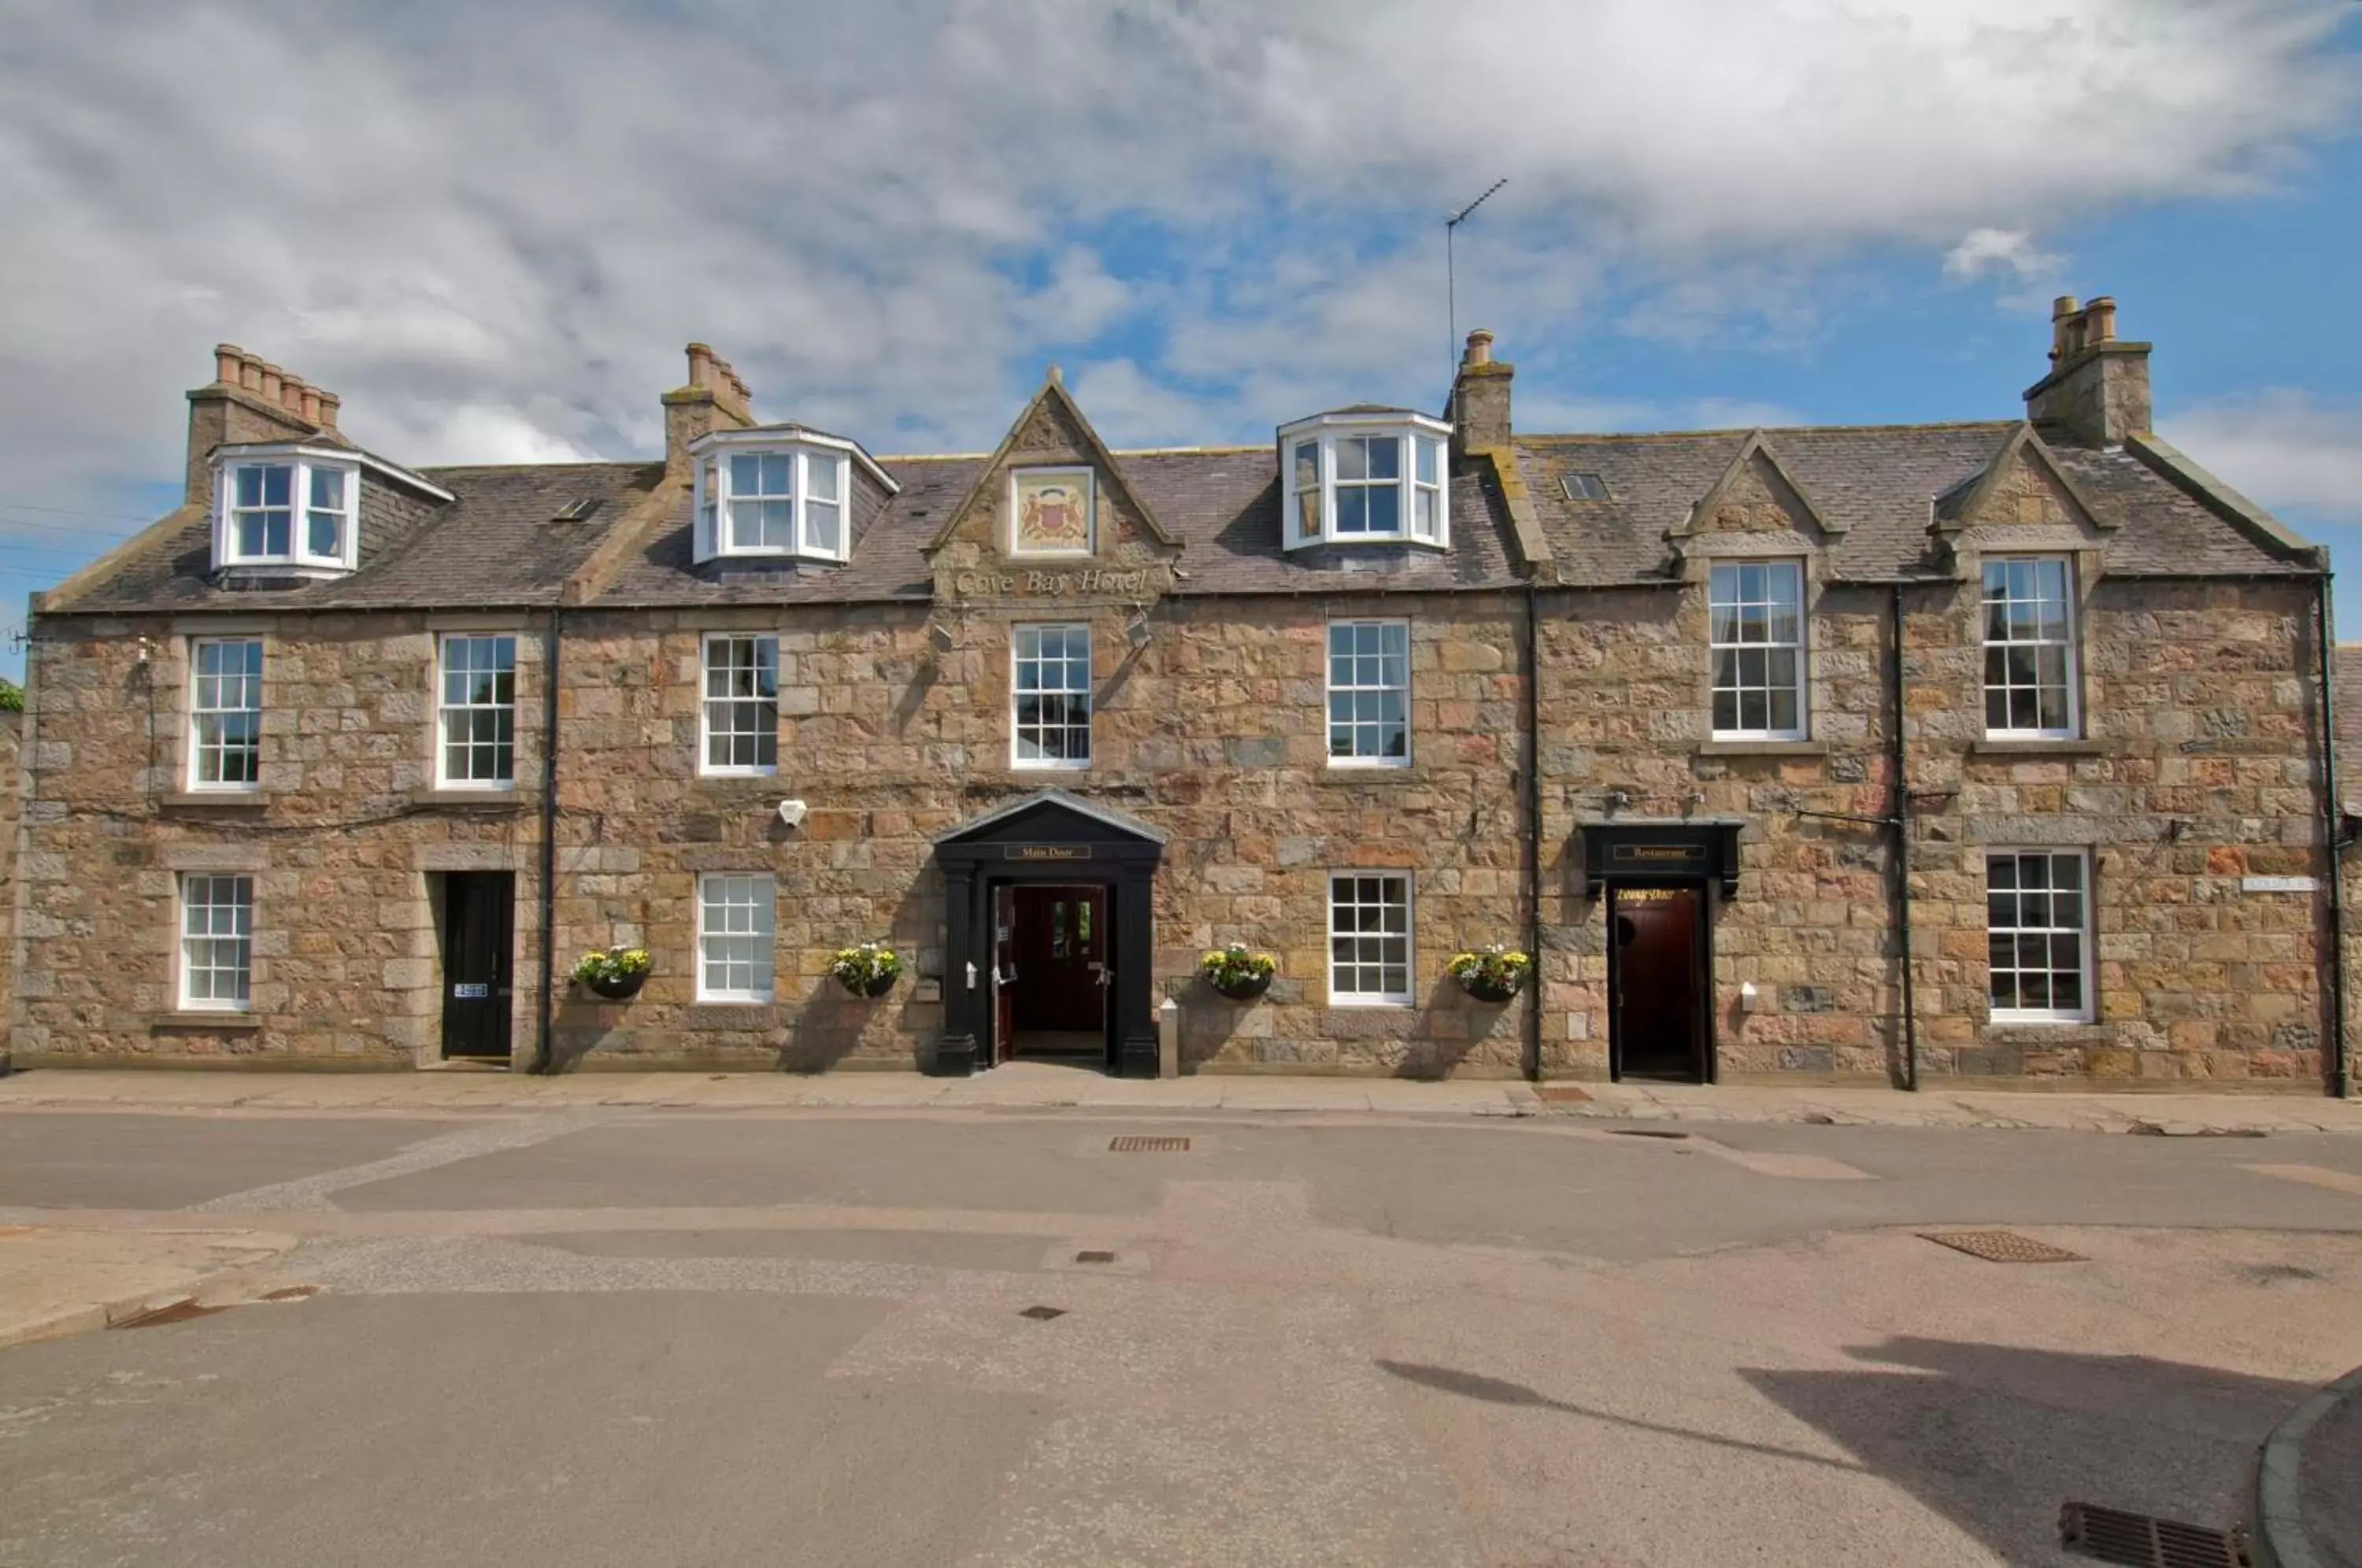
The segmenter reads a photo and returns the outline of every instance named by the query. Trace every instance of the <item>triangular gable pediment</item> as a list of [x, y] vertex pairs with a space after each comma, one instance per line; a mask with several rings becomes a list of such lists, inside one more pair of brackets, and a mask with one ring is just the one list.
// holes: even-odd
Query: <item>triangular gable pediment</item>
[[1983, 468], [1937, 497], [1931, 508], [1931, 532], [1947, 536], [1970, 526], [2072, 528], [2086, 534], [2116, 528], [2118, 520], [2092, 504], [2030, 423], [2021, 423]]
[[1700, 536], [1728, 533], [1830, 537], [1844, 533], [1846, 525], [1830, 521], [1782, 460], [1763, 429], [1750, 431], [1722, 474], [1680, 522], [1667, 531], [1666, 538], [1685, 552]]
[[1163, 845], [1170, 836], [1163, 830], [1059, 789], [1048, 787], [1006, 803], [959, 824], [935, 837], [937, 846], [1004, 842], [1104, 842], [1115, 835], [1146, 845]]
[[1054, 459], [1061, 456], [1093, 467], [1098, 480], [1154, 542], [1173, 549], [1180, 547], [1129, 482], [1112, 450], [1104, 444], [1063, 383], [1056, 368], [1052, 367], [1039, 391], [982, 467], [959, 503], [952, 508], [924, 552], [932, 556], [971, 527], [978, 513], [995, 513], [1011, 466]]

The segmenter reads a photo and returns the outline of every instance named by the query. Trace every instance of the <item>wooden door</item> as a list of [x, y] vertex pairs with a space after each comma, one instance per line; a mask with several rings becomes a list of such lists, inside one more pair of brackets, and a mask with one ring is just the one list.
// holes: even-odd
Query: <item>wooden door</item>
[[507, 1058], [511, 1052], [513, 877], [512, 873], [449, 873], [445, 877], [445, 924], [443, 952], [443, 1048], [446, 1057]]
[[1617, 889], [1611, 898], [1610, 916], [1617, 950], [1615, 1004], [1618, 1071], [1625, 1077], [1673, 1077], [1702, 1082], [1706, 1005], [1700, 921], [1703, 907], [1696, 889]]
[[1008, 884], [994, 887], [991, 893], [991, 994], [993, 1023], [992, 1059], [996, 1063], [1007, 1060], [1011, 1053], [1014, 1030], [1014, 1010], [1019, 975], [1016, 966], [1015, 926], [1016, 889]]
[[1109, 973], [1106, 889], [1101, 887], [1047, 887], [1019, 889], [1016, 932], [1017, 968], [1022, 977], [1013, 1021], [1018, 1029], [1051, 1032], [1098, 1031], [1104, 1025]]

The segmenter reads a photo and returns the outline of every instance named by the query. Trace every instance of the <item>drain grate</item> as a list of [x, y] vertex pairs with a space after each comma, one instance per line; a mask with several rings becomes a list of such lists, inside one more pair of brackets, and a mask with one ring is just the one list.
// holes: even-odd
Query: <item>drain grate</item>
[[1924, 1238], [1988, 1262], [2018, 1264], [2053, 1263], [2086, 1260], [2081, 1255], [2008, 1231], [1987, 1230], [1918, 1233]]
[[2062, 1505], [2059, 1519], [2061, 1544], [2100, 1561], [2139, 1568], [2244, 1568], [2246, 1560], [2237, 1533], [2069, 1500]]
[[1020, 1316], [1032, 1320], [1046, 1321], [1066, 1314], [1065, 1309], [1043, 1305], [1034, 1305], [1021, 1310]]
[[1078, 1264], [1112, 1264], [1116, 1260], [1116, 1253], [1107, 1250], [1084, 1250], [1075, 1254], [1075, 1262]]
[[1186, 1136], [1120, 1135], [1111, 1139], [1108, 1148], [1113, 1153], [1185, 1153], [1190, 1151], [1191, 1140]]

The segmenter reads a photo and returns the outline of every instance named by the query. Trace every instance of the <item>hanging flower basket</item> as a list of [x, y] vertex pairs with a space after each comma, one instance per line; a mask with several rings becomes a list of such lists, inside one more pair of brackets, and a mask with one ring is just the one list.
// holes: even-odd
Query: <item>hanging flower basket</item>
[[585, 952], [572, 970], [572, 977], [591, 993], [609, 1000], [628, 1000], [640, 991], [653, 965], [648, 950], [631, 946]]
[[848, 992], [867, 999], [880, 998], [891, 990], [902, 969], [902, 961], [889, 944], [868, 942], [839, 949], [830, 961], [830, 972]]
[[1233, 1001], [1247, 1002], [1261, 997], [1269, 988], [1277, 965], [1272, 954], [1247, 949], [1243, 944], [1233, 944], [1226, 947], [1208, 951], [1200, 957], [1199, 973], [1218, 993]]
[[1529, 955], [1496, 944], [1479, 950], [1454, 955], [1448, 962], [1447, 970], [1466, 993], [1479, 1001], [1496, 1004], [1509, 1001], [1521, 988], [1533, 966]]

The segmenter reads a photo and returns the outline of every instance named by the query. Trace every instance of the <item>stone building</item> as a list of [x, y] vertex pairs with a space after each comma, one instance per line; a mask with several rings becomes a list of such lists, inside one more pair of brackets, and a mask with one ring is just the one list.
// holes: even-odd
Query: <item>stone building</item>
[[[2022, 417], [1951, 424], [1598, 436], [1514, 429], [1511, 370], [1475, 332], [1441, 414], [1363, 404], [1303, 417], [1256, 447], [1110, 451], [1053, 370], [990, 454], [877, 457], [852, 437], [757, 417], [730, 365], [692, 344], [659, 461], [412, 469], [351, 443], [334, 398], [229, 346], [191, 401], [185, 504], [32, 605], [12, 1044], [18, 1065], [152, 1061], [407, 1067], [466, 1056], [551, 1069], [665, 1066], [969, 1071], [1036, 1052], [1151, 1073], [1170, 1000], [1185, 1070], [1899, 1082], [2230, 1081], [2319, 1092], [2340, 1075], [2341, 971], [2329, 961], [2321, 639], [2326, 560], [2148, 431], [2147, 345], [2115, 339], [2112, 301], [2065, 302]], [[1538, 972], [1507, 1005], [1475, 999], [1447, 975], [1451, 955], [1496, 943], [1538, 954]], [[1234, 941], [1277, 957], [1268, 993], [1232, 1002], [1195, 976], [1201, 950]], [[642, 944], [654, 966], [636, 997], [602, 999], [567, 979], [574, 954]], [[837, 948], [874, 938], [910, 961], [886, 996], [856, 997], [828, 973]]]

